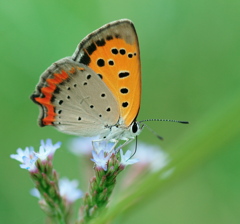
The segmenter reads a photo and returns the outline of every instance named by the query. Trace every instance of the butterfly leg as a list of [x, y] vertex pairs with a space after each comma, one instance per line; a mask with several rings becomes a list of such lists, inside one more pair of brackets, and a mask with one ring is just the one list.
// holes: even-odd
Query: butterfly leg
[[133, 138], [126, 138], [121, 140], [125, 140], [125, 142], [116, 148], [116, 147], [119, 142], [119, 140], [113, 139], [109, 141], [103, 140], [101, 139], [97, 140], [93, 140], [92, 142], [94, 151], [95, 150], [98, 154], [102, 148], [108, 149], [106, 148], [108, 148], [108, 144], [113, 143], [113, 144], [110, 149], [111, 150], [105, 150], [108, 152], [113, 152], [113, 150], [116, 154], [118, 153], [120, 149], [124, 147], [130, 143], [135, 139]]

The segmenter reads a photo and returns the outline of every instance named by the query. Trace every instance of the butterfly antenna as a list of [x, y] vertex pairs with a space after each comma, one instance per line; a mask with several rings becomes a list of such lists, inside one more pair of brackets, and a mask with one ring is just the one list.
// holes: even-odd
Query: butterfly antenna
[[[140, 121], [137, 123], [141, 123], [149, 121], [164, 121], [173, 122], [185, 124], [189, 124], [189, 122], [187, 121], [181, 121], [169, 119], [147, 119], [145, 120]], [[144, 127], [144, 126], [158, 138], [158, 139], [163, 140], [163, 137], [162, 137], [156, 132], [147, 125], [144, 123], [142, 127]]]
[[139, 123], [145, 122], [148, 121], [164, 121], [173, 122], [185, 124], [189, 124], [189, 122], [187, 121], [183, 121], [168, 119], [147, 119], [145, 120], [139, 121]]
[[[147, 125], [145, 124], [143, 124], [143, 128], [145, 126], [148, 130], [154, 134], [158, 139], [163, 140], [163, 137], [161, 136]], [[142, 122], [141, 120], [139, 123]], [[147, 121], [149, 120], [144, 120]]]

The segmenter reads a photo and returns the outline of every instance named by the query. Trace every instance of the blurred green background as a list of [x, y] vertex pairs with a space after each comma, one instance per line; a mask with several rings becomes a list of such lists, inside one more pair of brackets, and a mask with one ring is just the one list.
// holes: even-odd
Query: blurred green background
[[141, 109], [138, 119], [155, 118], [166, 118], [191, 121], [188, 126], [178, 124], [153, 122], [147, 124], [165, 138], [161, 142], [145, 129], [139, 138], [149, 143], [161, 145], [170, 155], [179, 154], [179, 144], [183, 149], [185, 144], [200, 145], [182, 152], [182, 158], [188, 157], [191, 162], [191, 155], [199, 155], [199, 159], [189, 163], [182, 175], [167, 187], [158, 191], [129, 211], [120, 215], [114, 223], [162, 223], [167, 224], [240, 223], [240, 121], [239, 117], [240, 81], [240, 1], [217, 1], [155, 0], [145, 1], [127, 0], [115, 1], [105, 0], [75, 1], [51, 0], [33, 1], [1, 0], [0, 5], [0, 52], [1, 110], [0, 114], [1, 142], [1, 156], [0, 215], [1, 223], [43, 223], [44, 215], [37, 205], [37, 200], [28, 194], [33, 185], [27, 172], [19, 168], [18, 162], [10, 159], [9, 155], [15, 153], [18, 147], [24, 148], [30, 146], [38, 147], [40, 139], [52, 138], [54, 142], [62, 140], [63, 146], [56, 154], [54, 165], [61, 175], [81, 179], [84, 174], [79, 173], [79, 160], [68, 152], [66, 145], [71, 137], [61, 133], [50, 127], [42, 128], [37, 127], [38, 107], [28, 99], [34, 90], [40, 75], [51, 63], [63, 57], [72, 55], [78, 43], [90, 32], [111, 21], [123, 18], [131, 19], [134, 23], [139, 37], [141, 51], [143, 90]]

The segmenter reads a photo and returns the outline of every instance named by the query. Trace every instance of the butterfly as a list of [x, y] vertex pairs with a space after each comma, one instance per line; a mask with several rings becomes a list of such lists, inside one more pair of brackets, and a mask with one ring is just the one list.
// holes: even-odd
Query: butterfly
[[40, 126], [53, 126], [62, 132], [82, 136], [99, 136], [99, 141], [103, 140], [117, 142], [122, 139], [127, 143], [139, 135], [144, 126], [139, 122], [136, 121], [140, 106], [141, 94], [141, 68], [139, 44], [135, 28], [132, 22], [127, 19], [122, 19], [110, 23], [101, 27], [84, 38], [77, 47], [73, 55], [62, 59], [52, 64], [41, 76], [34, 93], [32, 94], [31, 99], [40, 106], [41, 113], [39, 117], [39, 122]]
[[34, 93], [32, 94], [31, 99], [40, 106], [41, 113], [39, 119], [40, 126], [53, 126], [62, 132], [82, 136], [94, 136], [98, 135], [100, 139], [116, 141], [132, 139], [142, 131], [141, 125], [136, 120], [140, 108], [141, 92], [141, 72], [140, 55], [138, 39], [133, 23], [130, 20], [122, 19], [103, 26], [90, 34], [82, 40], [71, 57], [64, 58], [54, 63], [42, 74], [39, 82]]

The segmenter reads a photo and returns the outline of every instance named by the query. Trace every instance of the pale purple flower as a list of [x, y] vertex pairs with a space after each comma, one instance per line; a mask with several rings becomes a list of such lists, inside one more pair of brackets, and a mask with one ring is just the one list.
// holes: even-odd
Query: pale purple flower
[[20, 166], [22, 169], [26, 169], [30, 171], [35, 171], [37, 169], [35, 165], [35, 161], [36, 162], [38, 158], [35, 154], [33, 147], [26, 147], [25, 150], [20, 149], [22, 148], [17, 149], [17, 154], [11, 154], [10, 156], [11, 158], [16, 160], [22, 163]]
[[17, 154], [11, 154], [10, 156], [11, 158], [16, 160], [22, 163], [23, 163], [23, 157], [33, 158], [34, 156], [34, 148], [32, 147], [26, 147], [25, 150], [23, 150], [20, 148], [17, 149]]
[[31, 159], [25, 156], [23, 156], [23, 162], [24, 163], [20, 164], [20, 166], [22, 169], [26, 169], [30, 171], [31, 173], [31, 171], [35, 171], [36, 169], [35, 163], [37, 160], [38, 159], [36, 155], [33, 159]]
[[138, 145], [136, 154], [140, 161], [139, 164], [140, 166], [141, 164], [149, 167], [150, 171], [155, 172], [161, 169], [166, 166], [169, 162], [170, 161], [169, 156], [166, 152], [162, 150], [159, 146], [147, 144], [145, 143], [139, 142]]
[[101, 153], [99, 152], [104, 151], [106, 153], [110, 153], [111, 155], [114, 150], [115, 143], [113, 142], [107, 141], [103, 141], [103, 140], [101, 141], [93, 141], [93, 145], [94, 149], [97, 153]]
[[[72, 203], [78, 199], [82, 197], [83, 197], [83, 192], [79, 189], [77, 188], [78, 186], [79, 185], [77, 180], [74, 180], [70, 181], [69, 179], [65, 178], [61, 178], [59, 181], [59, 187], [60, 195], [70, 203]], [[30, 194], [35, 197], [39, 199], [43, 199], [42, 198], [38, 189], [34, 188], [30, 190]]]
[[59, 183], [60, 195], [68, 201], [68, 202], [72, 203], [78, 199], [84, 196], [81, 190], [77, 188], [79, 184], [77, 180], [74, 180], [70, 181], [69, 179], [65, 178], [61, 178], [59, 181]]
[[69, 150], [74, 154], [78, 156], [85, 155], [91, 155], [92, 151], [93, 150], [94, 150], [98, 153], [102, 150], [103, 150], [108, 153], [113, 151], [114, 143], [112, 142], [104, 141], [100, 141], [96, 140], [99, 138], [96, 136], [94, 137], [78, 137], [71, 140], [69, 144]]
[[51, 139], [47, 139], [46, 142], [46, 144], [42, 139], [41, 144], [41, 145], [38, 153], [34, 152], [34, 151], [33, 147], [26, 147], [25, 150], [20, 149], [22, 148], [17, 149], [17, 154], [14, 154], [10, 155], [10, 157], [17, 160], [22, 163], [20, 166], [21, 168], [26, 169], [30, 171], [34, 171], [37, 169], [35, 165], [35, 163], [37, 160], [38, 159], [42, 160], [42, 161], [47, 159], [48, 157], [52, 157], [56, 150], [57, 149], [60, 147], [61, 143], [59, 142], [53, 145]]
[[78, 156], [85, 155], [91, 155], [91, 152], [93, 148], [92, 142], [94, 139], [94, 137], [77, 137], [72, 139], [69, 144], [69, 150], [74, 154]]
[[110, 158], [112, 154], [111, 153], [107, 153], [103, 150], [101, 150], [98, 154], [97, 152], [93, 150], [92, 152], [93, 158], [94, 159], [90, 159], [96, 164], [97, 167], [101, 168], [106, 171], [107, 169], [107, 163]]
[[36, 154], [38, 158], [42, 161], [47, 160], [48, 157], [52, 157], [57, 149], [60, 148], [61, 144], [61, 142], [57, 142], [57, 143], [53, 145], [53, 144], [51, 139], [47, 139], [46, 142], [46, 143], [42, 140], [41, 139], [41, 144], [39, 148], [39, 152], [37, 153]]
[[133, 164], [138, 162], [140, 160], [138, 159], [131, 159], [132, 153], [130, 150], [127, 150], [124, 156], [122, 149], [120, 149], [121, 160], [121, 164], [125, 166]]

